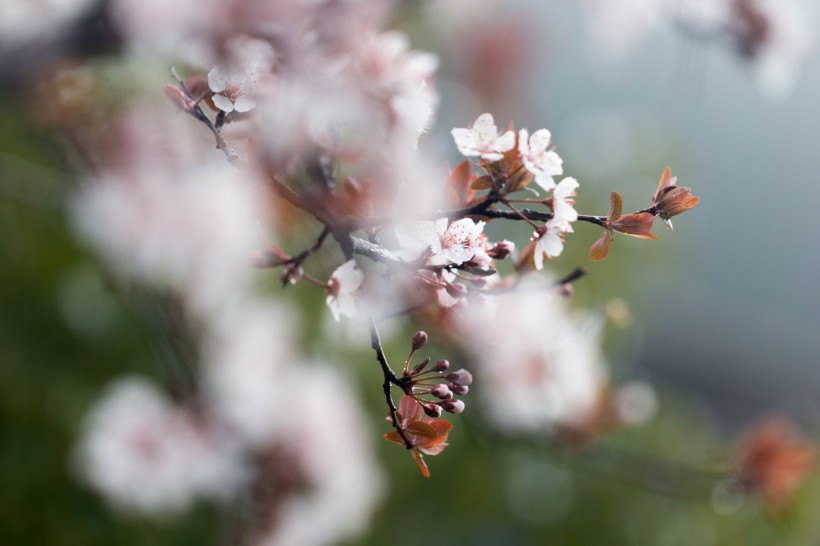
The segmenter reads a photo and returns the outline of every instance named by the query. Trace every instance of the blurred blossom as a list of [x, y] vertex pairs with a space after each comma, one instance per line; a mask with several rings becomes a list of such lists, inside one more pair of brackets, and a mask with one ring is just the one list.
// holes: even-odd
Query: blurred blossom
[[[259, 243], [258, 221], [264, 217], [260, 198], [246, 173], [240, 173], [220, 157], [188, 163], [182, 154], [175, 154], [171, 146], [142, 161], [126, 161], [103, 170], [98, 179], [90, 181], [74, 199], [72, 210], [74, 219], [82, 235], [96, 247], [114, 270], [127, 277], [167, 286], [179, 291], [193, 310], [204, 315], [245, 287], [249, 273], [246, 262], [251, 250]], [[140, 158], [143, 133], [129, 134], [129, 152]], [[170, 156], [171, 161], [159, 161]], [[161, 146], [162, 138], [154, 145]]]
[[371, 432], [355, 398], [351, 386], [344, 377], [326, 367], [303, 363], [300, 367], [304, 389], [294, 391], [279, 417], [283, 427], [283, 434], [278, 441], [279, 448], [292, 457], [296, 465], [296, 474], [287, 476], [297, 486], [272, 501], [277, 505], [268, 524], [270, 528], [256, 543], [263, 546], [316, 545], [333, 544], [354, 538], [365, 530], [371, 513], [381, 498], [384, 487], [383, 477], [370, 441]]
[[671, 30], [677, 26], [692, 35], [686, 38], [697, 39], [730, 38], [735, 42], [740, 53], [751, 61], [754, 76], [763, 91], [774, 97], [782, 96], [791, 91], [802, 67], [815, 45], [815, 33], [811, 27], [805, 3], [795, 0], [691, 0], [680, 2], [673, 0], [627, 0], [615, 3], [604, 0], [588, 0], [585, 5], [592, 37], [609, 54], [621, 58], [643, 45], [657, 32]]
[[53, 35], [58, 32], [61, 27], [70, 23], [82, 15], [95, 3], [91, 0], [4, 0], [0, 13], [0, 45], [7, 45], [41, 38], [45, 34]]
[[620, 385], [616, 390], [614, 398], [615, 406], [618, 418], [621, 423], [631, 425], [639, 425], [648, 422], [657, 413], [658, 403], [657, 395], [654, 389], [649, 384], [639, 381], [633, 381]]
[[269, 446], [274, 439], [283, 436], [284, 415], [293, 410], [297, 399], [305, 385], [299, 372], [298, 359], [293, 342], [293, 311], [275, 302], [244, 299], [231, 309], [219, 315], [218, 320], [211, 320], [211, 334], [205, 342], [204, 367], [207, 394], [218, 414], [237, 436], [247, 445], [262, 448]]
[[244, 474], [236, 447], [220, 429], [190, 409], [173, 405], [148, 381], [134, 377], [126, 377], [111, 385], [86, 419], [85, 429], [77, 450], [78, 469], [84, 480], [117, 508], [146, 515], [159, 516], [175, 515], [187, 508], [198, 498], [224, 499], [231, 496], [241, 482]]
[[550, 427], [557, 424], [568, 425], [584, 421], [595, 409], [601, 393], [608, 383], [600, 350], [597, 324], [580, 319], [571, 313], [563, 299], [556, 296], [533, 297], [529, 292], [514, 292], [495, 297], [495, 311], [490, 314], [462, 313], [459, 317], [461, 331], [466, 336], [476, 364], [476, 382], [482, 401], [482, 408], [498, 427], [520, 430], [532, 430]]
[[615, 2], [608, 0], [586, 0], [583, 4], [589, 19], [590, 35], [602, 50], [616, 58], [623, 59], [636, 47], [664, 23], [664, 4], [667, 0], [622, 0]]
[[737, 3], [736, 12], [741, 12], [737, 15], [736, 28], [739, 45], [751, 59], [754, 76], [763, 90], [774, 97], [784, 96], [792, 90], [799, 74], [800, 69], [815, 46], [816, 32], [809, 22], [810, 18], [805, 5], [796, 0], [744, 0]]

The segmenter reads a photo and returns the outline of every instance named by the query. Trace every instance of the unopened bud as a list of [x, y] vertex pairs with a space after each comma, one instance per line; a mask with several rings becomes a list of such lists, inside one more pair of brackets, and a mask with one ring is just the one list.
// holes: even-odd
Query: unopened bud
[[428, 339], [428, 334], [423, 331], [419, 331], [414, 334], [412, 341], [412, 350], [416, 351], [423, 347], [426, 343]]
[[505, 240], [496, 243], [493, 247], [488, 250], [487, 253], [491, 258], [499, 260], [507, 258], [515, 249], [515, 245], [512, 241]]
[[425, 369], [430, 362], [430, 358], [426, 358], [418, 364], [413, 368], [410, 374], [412, 376], [418, 375], [420, 373]]
[[445, 359], [441, 359], [436, 362], [432, 370], [436, 372], [442, 372], [446, 371], [449, 367], [449, 361]]
[[450, 388], [455, 394], [462, 396], [460, 395], [465, 395], [469, 391], [469, 387], [465, 385], [460, 385], [452, 384], [451, 383]]
[[424, 411], [427, 416], [434, 418], [439, 418], [442, 414], [442, 408], [437, 404], [429, 403], [422, 406]]
[[455, 414], [459, 414], [463, 412], [465, 408], [465, 405], [463, 401], [458, 399], [450, 399], [450, 400], [441, 401], [440, 405], [443, 410]]
[[469, 386], [472, 382], [472, 376], [470, 372], [464, 369], [461, 369], [454, 372], [447, 374], [447, 379], [451, 382], [456, 385]]
[[559, 295], [566, 297], [571, 297], [574, 293], [574, 288], [572, 284], [568, 283], [564, 283], [559, 286]]
[[448, 386], [444, 384], [438, 384], [430, 388], [430, 394], [440, 399], [444, 400], [448, 399], [453, 398], [453, 394]]

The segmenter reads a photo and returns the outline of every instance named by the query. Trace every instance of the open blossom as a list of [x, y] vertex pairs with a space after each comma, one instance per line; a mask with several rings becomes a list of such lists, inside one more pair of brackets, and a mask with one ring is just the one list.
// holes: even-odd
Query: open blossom
[[514, 292], [495, 297], [496, 307], [490, 322], [480, 314], [462, 308], [457, 326], [473, 341], [467, 346], [474, 356], [476, 382], [480, 383], [478, 393], [482, 400], [481, 407], [491, 422], [504, 429], [529, 431], [584, 422], [597, 406], [600, 394], [606, 386], [607, 378], [599, 346], [597, 322], [586, 319], [580, 319], [571, 313], [564, 299], [557, 297], [533, 298], [525, 292]]
[[120, 509], [156, 516], [179, 512], [187, 508], [199, 497], [219, 498], [228, 496], [240, 482], [243, 474], [235, 447], [217, 427], [202, 420], [183, 408], [175, 407], [151, 384], [140, 378], [125, 378], [112, 385], [87, 418], [85, 432], [77, 452], [80, 473], [86, 481], [112, 504]]
[[549, 149], [551, 141], [551, 133], [546, 129], [538, 130], [530, 136], [526, 128], [519, 131], [518, 148], [523, 162], [527, 170], [534, 174], [536, 183], [549, 192], [555, 187], [553, 176], [563, 174], [562, 159], [555, 151]]
[[396, 235], [404, 252], [409, 255], [429, 249], [428, 265], [446, 265], [453, 264], [458, 265], [468, 262], [473, 262], [479, 267], [487, 267], [491, 261], [487, 251], [487, 239], [483, 232], [485, 222], [476, 222], [469, 218], [458, 220], [448, 225], [448, 218], [441, 218], [433, 222], [417, 222], [408, 227], [400, 227], [396, 229]]
[[349, 260], [337, 268], [333, 273], [328, 283], [326, 302], [334, 317], [334, 319], [338, 321], [341, 315], [352, 317], [356, 316], [357, 310], [357, 293], [363, 282], [364, 276], [362, 272], [358, 269], [354, 260]]
[[454, 128], [451, 132], [459, 152], [466, 156], [479, 156], [483, 159], [493, 162], [502, 159], [503, 153], [512, 149], [515, 145], [515, 133], [510, 130], [499, 136], [492, 114], [486, 113], [479, 116], [471, 128]]
[[575, 178], [567, 177], [555, 187], [552, 198], [553, 217], [535, 235], [537, 239], [534, 257], [535, 267], [540, 271], [543, 267], [543, 258], [544, 254], [551, 258], [557, 257], [562, 253], [564, 244], [563, 237], [566, 233], [572, 233], [571, 222], [576, 221], [578, 216], [574, 208], [574, 201], [575, 191], [579, 185]]
[[229, 67], [218, 66], [211, 69], [208, 74], [208, 83], [210, 90], [215, 94], [211, 97], [215, 106], [226, 113], [235, 111], [241, 113], [249, 112], [256, 107], [256, 102], [253, 96], [253, 87], [267, 73], [271, 71], [274, 55], [272, 47], [267, 42], [248, 38], [238, 37], [229, 42], [228, 46], [235, 60]]

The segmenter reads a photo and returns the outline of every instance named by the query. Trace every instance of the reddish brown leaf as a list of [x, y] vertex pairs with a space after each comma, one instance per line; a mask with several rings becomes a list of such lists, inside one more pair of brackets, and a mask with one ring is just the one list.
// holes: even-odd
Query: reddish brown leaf
[[620, 218], [622, 214], [623, 204], [621, 195], [617, 191], [612, 191], [610, 198], [610, 208], [608, 218], [611, 222], [616, 220]]
[[424, 477], [429, 478], [430, 476], [430, 472], [425, 462], [421, 453], [414, 449], [415, 450], [411, 450], [411, 454], [419, 469]]
[[612, 229], [619, 232], [635, 237], [645, 239], [658, 239], [651, 231], [655, 217], [652, 213], [636, 213], [620, 217], [617, 222], [612, 222]]
[[591, 246], [589, 256], [592, 261], [603, 261], [607, 256], [612, 243], [612, 235], [611, 231], [605, 229], [601, 237]]
[[471, 187], [474, 190], [485, 190], [490, 189], [494, 186], [492, 180], [488, 175], [484, 175], [477, 178], [472, 182]]

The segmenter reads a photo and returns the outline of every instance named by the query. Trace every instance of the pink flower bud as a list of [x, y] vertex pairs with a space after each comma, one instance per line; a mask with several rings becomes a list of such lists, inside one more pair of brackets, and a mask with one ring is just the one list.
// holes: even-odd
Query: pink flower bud
[[465, 385], [461, 385], [451, 384], [450, 387], [453, 392], [458, 395], [465, 395], [469, 391], [469, 387]]
[[428, 339], [428, 334], [423, 331], [419, 331], [414, 334], [412, 341], [412, 350], [416, 351], [423, 347], [426, 343]]
[[465, 404], [462, 400], [454, 399], [441, 401], [440, 405], [443, 410], [455, 414], [459, 414], [463, 412], [465, 408]]
[[487, 253], [491, 258], [500, 260], [508, 257], [514, 250], [515, 246], [513, 242], [506, 240], [496, 243]]
[[439, 418], [442, 414], [442, 408], [437, 404], [429, 403], [422, 406], [424, 411], [427, 416], [434, 418]]
[[452, 398], [453, 394], [448, 386], [444, 384], [438, 384], [430, 388], [430, 394], [440, 399], [444, 400]]
[[467, 386], [472, 383], [472, 376], [470, 372], [464, 369], [461, 369], [454, 372], [447, 374], [447, 379], [451, 382], [456, 385]]
[[442, 359], [437, 361], [433, 368], [433, 371], [438, 372], [442, 372], [446, 371], [449, 367], [449, 361], [445, 360], [446, 359]]

